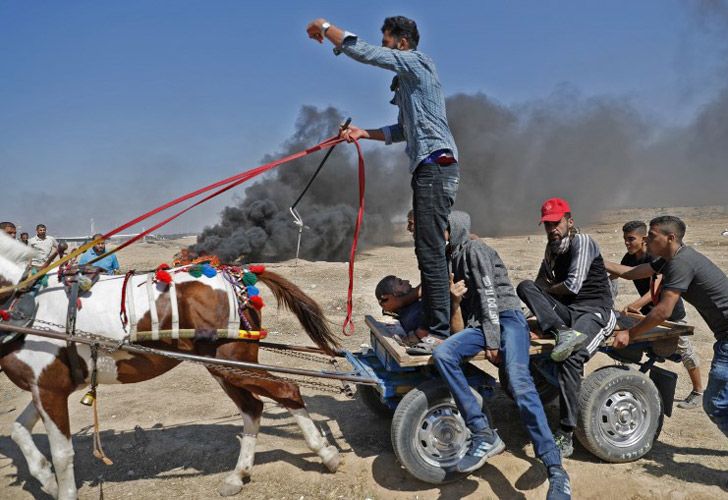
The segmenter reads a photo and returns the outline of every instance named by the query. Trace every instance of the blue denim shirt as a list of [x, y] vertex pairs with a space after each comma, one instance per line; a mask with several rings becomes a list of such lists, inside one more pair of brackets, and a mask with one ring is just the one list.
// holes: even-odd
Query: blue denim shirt
[[410, 173], [414, 172], [418, 165], [432, 153], [438, 150], [450, 150], [457, 159], [457, 149], [447, 122], [445, 100], [434, 63], [427, 55], [415, 50], [401, 51], [373, 45], [359, 39], [357, 35], [347, 32], [339, 50], [357, 61], [393, 71], [397, 74], [395, 78], [396, 85], [394, 98], [391, 102], [399, 107], [398, 123], [381, 128], [387, 143], [406, 141], [406, 153], [410, 159]]

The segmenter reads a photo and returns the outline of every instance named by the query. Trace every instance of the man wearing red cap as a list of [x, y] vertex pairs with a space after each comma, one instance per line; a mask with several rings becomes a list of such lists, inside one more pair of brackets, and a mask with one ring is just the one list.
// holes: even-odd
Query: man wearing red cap
[[598, 245], [590, 236], [577, 233], [568, 202], [560, 198], [551, 198], [541, 206], [541, 221], [544, 225], [548, 240], [545, 256], [535, 281], [525, 280], [518, 285], [517, 294], [535, 315], [542, 332], [556, 337], [556, 345], [550, 357], [556, 363], [560, 390], [560, 430], [555, 433], [555, 440], [564, 457], [568, 457], [573, 451], [572, 434], [577, 422], [578, 400], [584, 365], [596, 352], [602, 340], [612, 332], [617, 321], [612, 309], [613, 302], [607, 273]]

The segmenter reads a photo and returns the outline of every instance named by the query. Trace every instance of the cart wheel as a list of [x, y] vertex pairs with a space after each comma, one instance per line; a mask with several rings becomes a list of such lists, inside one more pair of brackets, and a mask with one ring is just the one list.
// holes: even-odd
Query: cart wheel
[[375, 387], [367, 385], [359, 385], [357, 388], [357, 398], [369, 409], [374, 413], [379, 416], [391, 419], [395, 411], [382, 402], [379, 393]]
[[[418, 479], [431, 484], [441, 484], [459, 479], [463, 475], [450, 470], [466, 453], [470, 440], [470, 433], [445, 383], [438, 379], [428, 381], [407, 393], [399, 404], [394, 414], [391, 431], [393, 449], [398, 459], [408, 472]], [[482, 397], [471, 387], [473, 393], [482, 408]]]
[[610, 366], [598, 370], [589, 375], [583, 382], [580, 393], [578, 424], [576, 431], [577, 438], [584, 447], [600, 459], [613, 463], [619, 463], [637, 460], [650, 451], [662, 425], [663, 415], [662, 402], [657, 388], [647, 375], [628, 367]]
[[[548, 380], [538, 369], [534, 364], [532, 359], [530, 363], [530, 372], [535, 386], [543, 405], [546, 406], [553, 402], [559, 395], [559, 391], [558, 387], [551, 384]], [[498, 367], [498, 375], [501, 388], [509, 398], [513, 399], [508, 377], [504, 363], [501, 363]]]

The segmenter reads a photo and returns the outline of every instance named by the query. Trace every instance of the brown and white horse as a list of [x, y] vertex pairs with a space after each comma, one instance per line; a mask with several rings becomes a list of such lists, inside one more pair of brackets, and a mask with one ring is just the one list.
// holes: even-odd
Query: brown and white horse
[[[41, 483], [43, 490], [57, 498], [74, 499], [77, 495], [73, 464], [74, 452], [71, 437], [67, 399], [73, 391], [84, 386], [73, 384], [65, 342], [29, 335], [0, 350], [0, 367], [17, 386], [31, 393], [32, 400], [13, 424], [12, 438], [18, 445], [26, 459], [30, 473]], [[240, 491], [253, 466], [255, 445], [263, 407], [259, 396], [270, 398], [289, 410], [300, 427], [308, 446], [316, 453], [330, 471], [336, 471], [340, 461], [336, 447], [330, 445], [309, 416], [297, 385], [266, 373], [265, 378], [252, 377], [222, 369], [207, 368], [238, 407], [244, 420], [240, 454], [235, 469], [226, 476], [219, 490], [222, 496], [234, 495]], [[223, 276], [194, 278], [185, 272], [174, 275], [178, 307], [179, 329], [227, 329], [230, 315], [230, 302]], [[76, 329], [119, 340], [126, 336], [119, 317], [123, 276], [107, 276], [101, 278], [87, 294], [77, 315]], [[257, 277], [272, 291], [279, 303], [283, 303], [295, 314], [314, 343], [327, 352], [331, 352], [337, 341], [329, 329], [319, 306], [296, 286], [278, 275], [267, 271]], [[98, 352], [98, 383], [134, 383], [157, 377], [175, 367], [180, 361], [153, 355], [138, 355], [117, 351], [113, 353]], [[142, 345], [240, 361], [258, 362], [258, 346], [257, 342], [237, 341], [194, 342], [190, 340], [160, 340]], [[154, 285], [153, 299], [145, 285], [146, 276], [133, 276], [130, 289], [135, 303], [139, 332], [152, 330], [152, 311], [148, 304], [155, 303], [160, 329], [170, 329], [172, 320], [169, 292], [166, 286]], [[56, 276], [49, 276], [49, 285], [37, 295], [38, 309], [36, 319], [63, 325], [66, 320], [68, 298]], [[0, 243], [0, 285], [16, 284], [23, 268], [2, 257], [2, 249], [15, 243], [6, 238]], [[42, 420], [48, 435], [54, 472], [33, 441], [30, 433], [38, 420]], [[85, 378], [88, 383], [92, 366], [89, 346], [78, 344], [78, 352]], [[261, 319], [259, 312], [252, 308], [245, 311], [246, 320], [255, 328], [259, 328]]]

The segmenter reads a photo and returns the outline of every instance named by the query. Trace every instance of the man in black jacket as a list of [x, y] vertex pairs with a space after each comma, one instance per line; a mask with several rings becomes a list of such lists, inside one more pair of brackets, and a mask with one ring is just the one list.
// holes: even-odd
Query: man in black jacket
[[447, 253], [455, 283], [464, 283], [463, 294], [453, 294], [460, 307], [455, 310], [450, 323], [456, 333], [434, 348], [433, 357], [439, 372], [448, 385], [463, 418], [473, 435], [468, 451], [455, 467], [460, 472], [472, 472], [478, 469], [491, 457], [503, 451], [506, 446], [491, 425], [468, 385], [462, 366], [467, 359], [483, 351], [492, 363], [504, 362], [512, 392], [520, 414], [534, 445], [535, 452], [547, 468], [549, 483], [548, 500], [564, 500], [572, 497], [569, 478], [562, 466], [560, 454], [549, 427], [543, 407], [529, 371], [529, 358], [530, 332], [505, 266], [496, 251], [480, 240], [473, 240], [469, 238], [470, 218], [467, 213], [455, 211], [449, 216], [448, 247]]
[[578, 399], [582, 380], [584, 364], [595, 354], [600, 344], [613, 330], [616, 324], [616, 318], [612, 310], [613, 303], [608, 277], [598, 245], [590, 236], [577, 233], [568, 202], [559, 198], [553, 198], [546, 201], [541, 208], [542, 220], [548, 239], [545, 256], [535, 282], [526, 279], [517, 286], [518, 295], [534, 314], [542, 331], [547, 334], [555, 336], [557, 342], [550, 358], [556, 363], [560, 392], [560, 428], [555, 435], [556, 443], [565, 458], [573, 453], [572, 435], [577, 423]]

